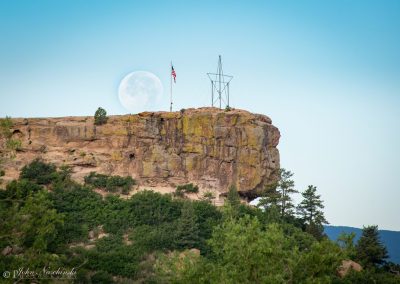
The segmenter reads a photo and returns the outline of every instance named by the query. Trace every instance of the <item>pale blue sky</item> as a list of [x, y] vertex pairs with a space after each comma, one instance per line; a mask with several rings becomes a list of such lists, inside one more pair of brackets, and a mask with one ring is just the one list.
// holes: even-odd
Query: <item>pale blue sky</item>
[[234, 76], [231, 86], [231, 106], [269, 115], [281, 132], [280, 152], [282, 166], [293, 171], [298, 190], [304, 190], [308, 184], [316, 185], [325, 202], [327, 219], [334, 225], [359, 226], [376, 223], [383, 229], [400, 230], [400, 135], [399, 131], [400, 107], [400, 1], [349, 1], [345, 0], [309, 1], [82, 1], [75, 0], [43, 1], [13, 1], [1, 0], [0, 8], [0, 116], [26, 117], [81, 115], [92, 115], [99, 105], [112, 114], [128, 113], [119, 103], [117, 91], [120, 80], [129, 72], [143, 70], [152, 72], [160, 78], [165, 91], [161, 104], [153, 107], [168, 110], [169, 62], [173, 61], [177, 75], [174, 97], [176, 109], [209, 105], [210, 86], [206, 73], [216, 70], [218, 55], [222, 55], [225, 72]]

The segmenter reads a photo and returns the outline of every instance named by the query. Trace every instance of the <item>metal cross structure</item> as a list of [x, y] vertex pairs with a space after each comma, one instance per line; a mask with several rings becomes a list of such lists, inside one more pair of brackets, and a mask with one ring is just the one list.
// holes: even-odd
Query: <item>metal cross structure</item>
[[[216, 73], [207, 73], [208, 76], [211, 82], [211, 91], [212, 99], [211, 97], [212, 107], [219, 101], [219, 107], [221, 110], [222, 104], [222, 103], [226, 104], [226, 107], [229, 107], [229, 86], [231, 79], [232, 81], [233, 76], [223, 74], [221, 55], [219, 55], [218, 67]], [[214, 91], [216, 95], [216, 98], [214, 98]]]

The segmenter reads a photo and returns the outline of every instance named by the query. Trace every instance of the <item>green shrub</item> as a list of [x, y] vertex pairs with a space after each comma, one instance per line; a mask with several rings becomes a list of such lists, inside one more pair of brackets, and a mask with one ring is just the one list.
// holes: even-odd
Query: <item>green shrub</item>
[[109, 195], [105, 197], [104, 204], [103, 214], [104, 220], [103, 222], [105, 231], [116, 234], [123, 233], [129, 229], [129, 221], [130, 217], [129, 206], [129, 202], [114, 195]]
[[165, 195], [151, 191], [142, 191], [132, 196], [129, 200], [129, 225], [133, 227], [141, 225], [158, 225], [165, 222], [171, 222], [177, 219], [181, 215], [181, 211], [182, 203], [180, 202], [174, 201], [170, 195]]
[[189, 184], [179, 185], [178, 185], [175, 191], [175, 196], [182, 197], [184, 196], [184, 193], [198, 193], [199, 191], [199, 189], [197, 185], [193, 185], [193, 183], [187, 183]]
[[6, 143], [6, 147], [7, 149], [12, 151], [16, 151], [20, 150], [22, 146], [22, 142], [20, 140], [16, 139], [8, 139]]
[[100, 107], [96, 110], [94, 117], [94, 124], [97, 125], [102, 125], [106, 123], [108, 119], [106, 110]]
[[184, 191], [183, 190], [179, 190], [177, 188], [173, 194], [176, 198], [177, 197], [183, 198], [185, 195], [184, 196]]
[[105, 188], [107, 184], [107, 176], [102, 174], [98, 174], [95, 172], [90, 172], [89, 175], [84, 177], [84, 181], [86, 185], [87, 184], [92, 185], [96, 187]]
[[98, 174], [95, 172], [90, 172], [90, 174], [84, 178], [85, 184], [93, 185], [93, 186], [104, 189], [109, 192], [115, 192], [120, 191], [124, 194], [128, 193], [132, 186], [136, 184], [136, 181], [130, 177], [113, 176], [109, 176], [102, 174]]
[[143, 253], [142, 249], [132, 246], [126, 246], [123, 242], [121, 235], [112, 235], [99, 239], [96, 243], [96, 249], [87, 250], [82, 252], [88, 260], [86, 267], [92, 270], [99, 271], [105, 271], [113, 275], [119, 275], [131, 278], [134, 278], [137, 272], [139, 263], [140, 263]]
[[106, 284], [113, 283], [112, 275], [104, 271], [97, 271], [92, 277], [91, 275], [91, 279], [92, 283], [102, 284]]
[[163, 223], [160, 225], [154, 226], [144, 225], [136, 227], [133, 232], [131, 239], [134, 241], [135, 245], [141, 248], [147, 252], [151, 252], [157, 250], [163, 250], [167, 249], [171, 250], [175, 248], [176, 240], [176, 222], [169, 223]]
[[121, 189], [123, 194], [127, 194], [132, 186], [136, 184], [135, 180], [134, 180], [129, 176], [125, 177], [117, 176], [112, 176], [108, 178], [106, 186], [106, 190], [112, 192], [117, 191], [115, 190]]
[[[2, 119], [0, 119], [0, 137], [4, 137], [5, 139], [5, 149], [12, 152], [17, 151], [21, 149], [22, 143], [19, 139], [12, 139], [13, 131], [12, 132], [13, 123], [10, 117], [6, 116], [6, 118]], [[11, 157], [15, 157], [15, 153], [11, 153]]]
[[13, 180], [6, 186], [6, 190], [5, 193], [7, 197], [7, 198], [21, 200], [25, 200], [28, 196], [37, 192], [44, 188], [43, 187], [32, 182], [28, 180]]
[[57, 183], [52, 191], [51, 196], [56, 211], [65, 214], [63, 238], [65, 243], [72, 241], [82, 240], [86, 238], [88, 233], [88, 230], [102, 224], [104, 217], [104, 203], [100, 195], [86, 187], [75, 183]]
[[11, 128], [13, 127], [13, 123], [10, 117], [6, 116], [4, 119], [0, 119], [0, 136], [1, 136], [7, 139], [7, 140], [11, 138], [12, 136]]
[[36, 183], [45, 185], [49, 184], [56, 179], [57, 179], [57, 175], [56, 166], [52, 164], [48, 164], [38, 159], [35, 159], [34, 161], [27, 165], [23, 167], [20, 174], [20, 178], [25, 179], [27, 179]]
[[216, 198], [215, 197], [214, 194], [210, 191], [208, 191], [204, 193], [201, 199], [208, 202], [209, 203], [211, 203], [212, 200]]

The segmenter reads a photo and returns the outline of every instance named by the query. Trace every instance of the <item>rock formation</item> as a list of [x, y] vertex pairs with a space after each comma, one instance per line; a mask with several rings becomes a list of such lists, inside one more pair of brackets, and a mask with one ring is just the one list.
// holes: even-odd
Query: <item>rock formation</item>
[[[134, 115], [110, 116], [106, 125], [95, 126], [91, 117], [35, 118], [13, 119], [12, 135], [14, 139], [19, 139], [23, 144], [14, 157], [3, 162], [5, 172], [4, 181], [18, 177], [19, 169], [37, 157], [57, 165], [70, 165], [73, 169], [73, 178], [82, 181], [84, 176], [93, 171], [110, 175], [131, 176], [143, 187], [168, 187], [173, 188], [177, 185], [191, 182], [199, 185], [201, 191], [212, 191], [218, 196], [226, 192], [231, 184], [236, 185], [241, 195], [253, 200], [265, 185], [276, 181], [280, 164], [277, 146], [280, 138], [279, 130], [271, 124], [271, 119], [264, 115], [254, 114], [241, 110], [226, 111], [214, 108], [185, 109], [179, 112], [145, 112]], [[4, 151], [4, 138], [0, 143], [0, 151]]]
[[341, 265], [338, 269], [337, 271], [338, 275], [342, 278], [349, 274], [352, 270], [359, 272], [362, 271], [362, 266], [358, 263], [351, 260], [343, 260]]

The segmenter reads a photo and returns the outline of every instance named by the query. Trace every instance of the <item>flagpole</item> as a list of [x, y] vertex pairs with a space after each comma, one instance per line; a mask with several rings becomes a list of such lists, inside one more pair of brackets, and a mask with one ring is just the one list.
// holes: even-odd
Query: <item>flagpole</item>
[[173, 105], [172, 100], [172, 72], [171, 74], [172, 70], [172, 62], [171, 60], [170, 73], [170, 112], [172, 112], [172, 103]]

